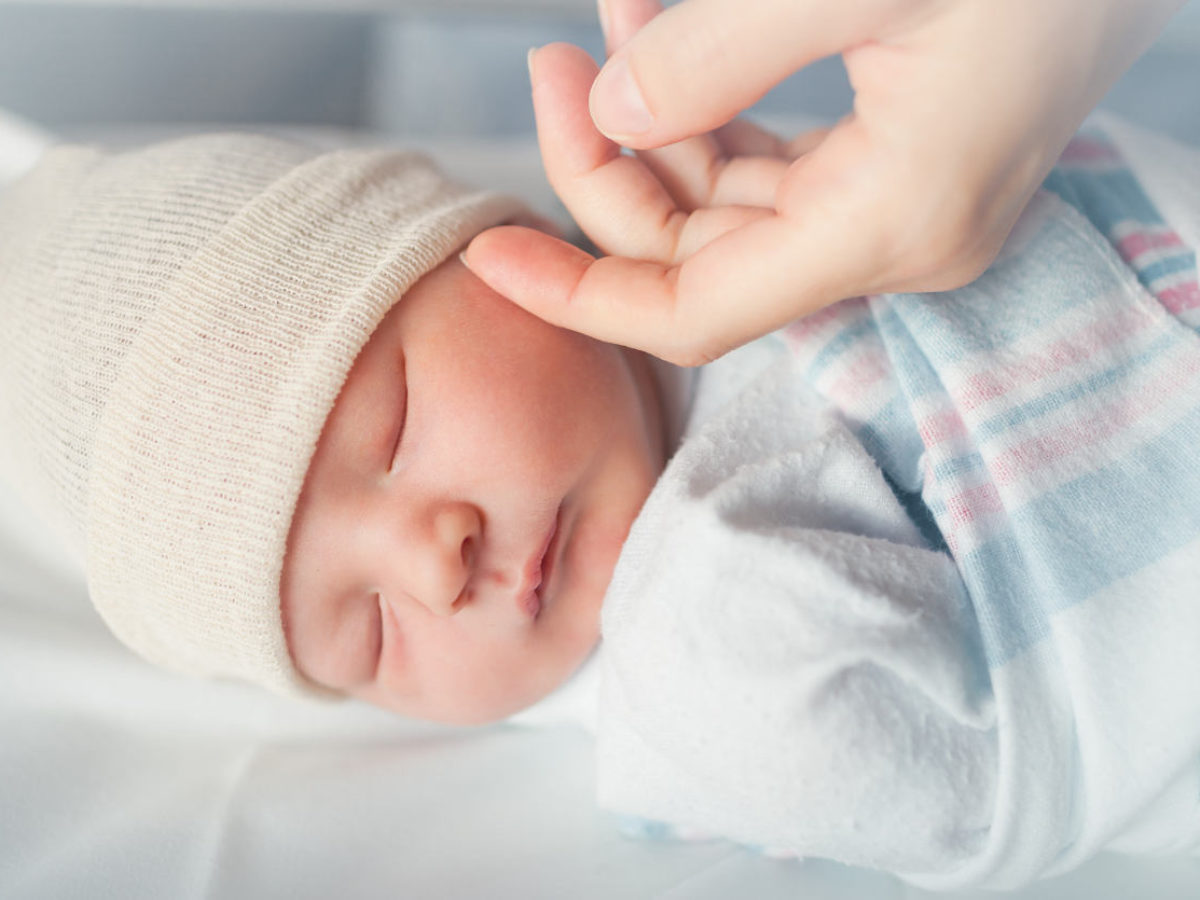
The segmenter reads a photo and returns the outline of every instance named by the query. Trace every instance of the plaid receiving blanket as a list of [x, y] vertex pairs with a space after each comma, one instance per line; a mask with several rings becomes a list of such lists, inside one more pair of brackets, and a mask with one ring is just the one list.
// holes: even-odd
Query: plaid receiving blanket
[[[1071, 868], [1098, 851], [1195, 852], [1200, 845], [1200, 294], [1195, 253], [1200, 231], [1200, 153], [1104, 120], [1073, 140], [990, 270], [970, 286], [934, 295], [888, 295], [848, 300], [782, 329], [790, 373], [799, 373], [865, 449], [920, 536], [927, 555], [897, 554], [904, 534], [828, 524], [877, 519], [830, 512], [860, 502], [830, 479], [804, 513], [756, 521], [763, 491], [727, 485], [778, 459], [750, 459], [750, 425], [729, 428], [731, 449], [682, 447], [658, 497], [630, 536], [636, 558], [619, 563], [612, 611], [606, 607], [605, 682], [599, 727], [600, 802], [617, 812], [729, 836], [739, 841], [887, 868], [924, 887], [1014, 886]], [[736, 584], [645, 577], [637, 566], [674, 552], [668, 538], [643, 546], [650, 531], [686, 531], [688, 547], [710, 543], [695, 565], [715, 566], [723, 545], [746, 560]], [[763, 687], [774, 638], [786, 634], [796, 653], [777, 657], [797, 688]], [[881, 637], [861, 638], [853, 623], [831, 626], [830, 607], [856, 609]], [[711, 659], [744, 650], [756, 616], [757, 667]], [[638, 682], [634, 659], [656, 651], [658, 674], [653, 687]], [[807, 492], [829, 467], [807, 463], [789, 490]], [[724, 452], [727, 486], [698, 488]], [[723, 535], [710, 540], [698, 525], [711, 506]], [[713, 696], [737, 684], [736, 711], [725, 713]], [[741, 770], [773, 771], [774, 792]], [[716, 710], [715, 734], [689, 724]], [[838, 529], [887, 538], [853, 544]], [[1178, 223], [1164, 218], [1162, 198], [1182, 214]], [[937, 558], [952, 560], [957, 583], [938, 568]], [[1160, 203], [1148, 197], [1146, 177], [1154, 179]], [[933, 641], [921, 628], [960, 637]], [[735, 735], [757, 746], [743, 754]], [[764, 534], [774, 543], [756, 558]]]

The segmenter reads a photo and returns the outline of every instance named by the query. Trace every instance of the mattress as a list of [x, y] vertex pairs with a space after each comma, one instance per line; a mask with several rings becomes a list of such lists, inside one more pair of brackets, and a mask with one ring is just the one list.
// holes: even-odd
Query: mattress
[[[508, 725], [468, 730], [409, 721], [361, 704], [278, 698], [239, 684], [196, 681], [157, 670], [135, 658], [111, 637], [89, 604], [80, 565], [7, 484], [0, 487], [0, 898], [226, 898], [295, 897], [534, 898], [715, 900], [728, 897], [880, 900], [928, 896], [888, 876], [817, 860], [780, 860], [723, 841], [650, 841], [625, 838], [617, 821], [593, 804], [593, 747], [589, 735], [568, 725], [535, 729]], [[1105, 900], [1136, 895], [1166, 900], [1200, 897], [1200, 860], [1103, 856], [1065, 876], [1017, 892], [1010, 897]], [[546, 214], [562, 216], [541, 174], [531, 139], [422, 142], [452, 173], [522, 194]], [[91, 134], [109, 143], [135, 143], [163, 131]], [[310, 141], [369, 140], [369, 136], [306, 131]], [[965, 898], [991, 895], [966, 892], [942, 896]]]

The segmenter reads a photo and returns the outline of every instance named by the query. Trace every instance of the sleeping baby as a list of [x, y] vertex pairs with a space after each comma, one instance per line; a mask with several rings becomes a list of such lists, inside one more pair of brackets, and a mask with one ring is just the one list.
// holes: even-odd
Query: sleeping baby
[[577, 691], [594, 709], [601, 804], [619, 812], [768, 846], [888, 869], [923, 885], [1014, 884], [1070, 867], [1105, 846], [1134, 851], [1193, 850], [1200, 835], [1200, 703], [1195, 646], [1200, 634], [1200, 303], [1193, 252], [1198, 203], [1172, 219], [1152, 201], [1122, 148], [1132, 147], [1169, 184], [1200, 184], [1200, 165], [1189, 151], [1116, 125], [1076, 139], [989, 273], [956, 292], [848, 299], [693, 372], [550, 326], [494, 293], [457, 256], [480, 231], [527, 215], [517, 202], [450, 183], [424, 158], [388, 150], [323, 151], [265, 136], [210, 134], [119, 153], [60, 146], [0, 199], [0, 441], [4, 468], [84, 557], [91, 599], [116, 636], [147, 660], [185, 673], [240, 679], [291, 694], [360, 698], [406, 715], [457, 723], [488, 723]]

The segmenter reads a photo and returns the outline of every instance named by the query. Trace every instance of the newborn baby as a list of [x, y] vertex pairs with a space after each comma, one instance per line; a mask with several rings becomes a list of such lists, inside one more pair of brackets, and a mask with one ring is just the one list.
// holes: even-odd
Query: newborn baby
[[[897, 872], [928, 885], [1014, 884], [1069, 865], [1121, 837], [1130, 849], [1162, 848], [1195, 824], [1194, 789], [1200, 717], [1187, 691], [1172, 709], [1145, 701], [1187, 681], [1197, 621], [1179, 592], [1195, 582], [1200, 525], [1193, 489], [1197, 418], [1195, 261], [1103, 137], [1080, 141], [980, 283], [942, 296], [854, 298], [714, 362], [678, 391], [678, 370], [545, 324], [495, 294], [454, 255], [479, 231], [523, 216], [519, 204], [448, 183], [426, 160], [389, 151], [318, 152], [271, 138], [224, 135], [185, 139], [120, 155], [62, 147], [0, 199], [0, 415], [4, 464], [85, 556], [92, 600], [115, 634], [148, 660], [188, 673], [238, 678], [291, 694], [355, 696], [406, 714], [465, 724], [498, 720], [554, 694], [605, 637], [597, 734], [601, 801], [615, 810]], [[1111, 735], [1142, 734], [1152, 754]], [[1179, 375], [1178, 390], [1164, 388], [1162, 365]], [[1148, 632], [1162, 636], [1155, 652], [1137, 642]], [[519, 261], [537, 279], [538, 259]]]
[[517, 201], [452, 184], [421, 156], [381, 150], [318, 151], [296, 143], [254, 135], [206, 135], [115, 154], [84, 147], [57, 147], [0, 199], [0, 297], [6, 325], [0, 348], [0, 411], [7, 469], [86, 560], [91, 599], [117, 636], [150, 661], [186, 672], [244, 679], [290, 693], [358, 696], [406, 714], [456, 723], [492, 722], [536, 702], [563, 682], [597, 645], [600, 604], [626, 533], [663, 466], [666, 453], [655, 380], [645, 356], [550, 326], [495, 294], [465, 268], [455, 253], [487, 225], [531, 218]]

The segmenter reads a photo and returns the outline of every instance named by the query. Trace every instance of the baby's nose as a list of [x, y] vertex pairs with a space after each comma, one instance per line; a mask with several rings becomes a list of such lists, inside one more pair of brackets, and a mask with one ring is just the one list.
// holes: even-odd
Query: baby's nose
[[469, 587], [481, 534], [482, 519], [477, 509], [466, 502], [442, 505], [435, 513], [431, 524], [429, 544], [420, 552], [427, 557], [418, 562], [421, 583], [413, 585], [411, 592], [430, 612], [442, 616], [452, 616], [461, 610], [469, 601]]

